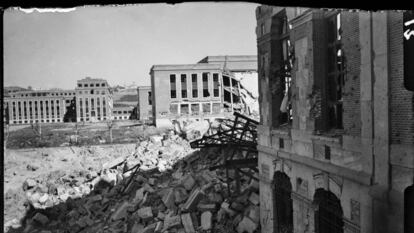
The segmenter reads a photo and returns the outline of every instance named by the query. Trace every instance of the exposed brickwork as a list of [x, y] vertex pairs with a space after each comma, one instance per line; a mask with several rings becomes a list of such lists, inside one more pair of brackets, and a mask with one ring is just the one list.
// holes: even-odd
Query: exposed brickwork
[[361, 59], [359, 37], [359, 15], [353, 12], [341, 12], [341, 20], [342, 36], [341, 40], [343, 44], [343, 49], [345, 60], [345, 68], [346, 72], [345, 77], [345, 83], [343, 91], [343, 108], [344, 106], [343, 121], [344, 129], [346, 134], [354, 136], [359, 136], [361, 131], [360, 100], [360, 76], [359, 78]]
[[390, 89], [390, 110], [391, 132], [391, 142], [394, 144], [401, 144], [414, 145], [414, 93], [404, 88], [403, 82], [404, 78], [403, 69], [403, 21], [401, 12], [390, 12], [389, 14], [388, 29], [389, 42], [388, 49], [390, 56], [389, 63], [390, 61], [390, 75], [389, 79]]

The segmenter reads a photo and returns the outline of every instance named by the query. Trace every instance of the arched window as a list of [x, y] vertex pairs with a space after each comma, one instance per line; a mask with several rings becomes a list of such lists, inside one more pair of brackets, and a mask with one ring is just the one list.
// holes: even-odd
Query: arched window
[[320, 188], [316, 190], [313, 203], [317, 206], [315, 213], [315, 233], [344, 233], [343, 226], [344, 228], [343, 213], [342, 208], [339, 199], [331, 192]]
[[275, 225], [275, 232], [282, 233], [293, 233], [293, 211], [291, 194], [292, 190], [292, 186], [290, 182], [290, 178], [284, 173], [277, 171], [274, 175], [274, 193], [275, 197], [274, 201]]

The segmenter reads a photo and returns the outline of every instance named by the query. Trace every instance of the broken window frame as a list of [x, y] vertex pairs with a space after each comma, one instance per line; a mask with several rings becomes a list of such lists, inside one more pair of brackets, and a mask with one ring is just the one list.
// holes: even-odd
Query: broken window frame
[[327, 107], [328, 129], [343, 129], [343, 94], [345, 74], [345, 68], [342, 44], [341, 41], [341, 13], [337, 13], [327, 18], [327, 80]]
[[[282, 91], [282, 95], [281, 105], [277, 106], [272, 106], [279, 109], [275, 110], [279, 112], [277, 119], [272, 119], [272, 126], [276, 128], [282, 125], [291, 125], [293, 120], [293, 116], [292, 105], [290, 98], [290, 91], [292, 83], [292, 76], [291, 71], [293, 67], [294, 59], [294, 50], [290, 40], [290, 30], [291, 28], [289, 24], [286, 12], [282, 12], [280, 16], [276, 16], [279, 21], [279, 33], [275, 39], [275, 43], [280, 47], [281, 51], [281, 55], [280, 60], [278, 65], [279, 69], [276, 69], [272, 75], [274, 75], [276, 83], [274, 84], [275, 86], [271, 91], [272, 95], [280, 95]], [[283, 100], [286, 95], [287, 101], [286, 111], [285, 113], [280, 110]]]
[[220, 96], [219, 92], [220, 94], [219, 89], [219, 74], [217, 73], [213, 73], [213, 95], [214, 97], [218, 97]]

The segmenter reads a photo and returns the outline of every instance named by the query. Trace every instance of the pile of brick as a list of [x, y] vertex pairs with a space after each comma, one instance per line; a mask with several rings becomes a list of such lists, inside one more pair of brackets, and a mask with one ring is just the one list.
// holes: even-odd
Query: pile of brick
[[[253, 180], [242, 179], [240, 193], [234, 197], [235, 186], [227, 187], [225, 173], [219, 170], [211, 171], [207, 168], [214, 162], [220, 160], [214, 151], [193, 151], [186, 140], [171, 134], [162, 136], [154, 136], [138, 145], [134, 154], [124, 158], [120, 158], [105, 164], [102, 170], [96, 173], [92, 172], [72, 175], [69, 180], [67, 174], [59, 179], [64, 183], [60, 186], [51, 188], [41, 182], [27, 180], [24, 186], [30, 201], [35, 208], [25, 222], [23, 232], [61, 233], [68, 232], [122, 232], [141, 233], [164, 232], [247, 232], [251, 233], [260, 231], [259, 222], [259, 190], [258, 183]], [[139, 170], [135, 172], [137, 165]]]

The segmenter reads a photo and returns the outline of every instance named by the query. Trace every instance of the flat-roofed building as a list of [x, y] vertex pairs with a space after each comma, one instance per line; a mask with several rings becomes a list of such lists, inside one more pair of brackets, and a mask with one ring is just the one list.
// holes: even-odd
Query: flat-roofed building
[[[257, 109], [248, 104], [248, 98], [252, 96], [252, 91], [246, 91], [250, 88], [257, 91], [257, 61], [256, 56], [209, 56], [194, 64], [172, 65], [154, 65], [150, 70], [152, 93], [152, 111], [154, 122], [157, 127], [164, 126], [171, 126], [174, 120], [180, 121], [193, 119], [198, 120], [222, 118], [228, 115], [232, 115], [234, 110], [249, 113], [256, 110], [258, 116], [258, 103], [256, 95]], [[252, 74], [245, 79], [253, 79], [255, 84], [253, 87], [245, 87], [241, 82], [245, 74]]]
[[8, 122], [10, 125], [19, 124], [42, 123], [50, 123], [63, 122], [64, 115], [66, 114], [67, 108], [75, 97], [75, 90], [68, 90], [52, 89], [50, 90], [34, 90], [16, 91], [10, 92], [4, 96], [4, 101], [8, 116]]
[[77, 122], [94, 122], [99, 121], [110, 120], [112, 115], [113, 102], [112, 97], [112, 91], [107, 81], [103, 79], [95, 79], [88, 77], [77, 81], [76, 94], [76, 108]]

